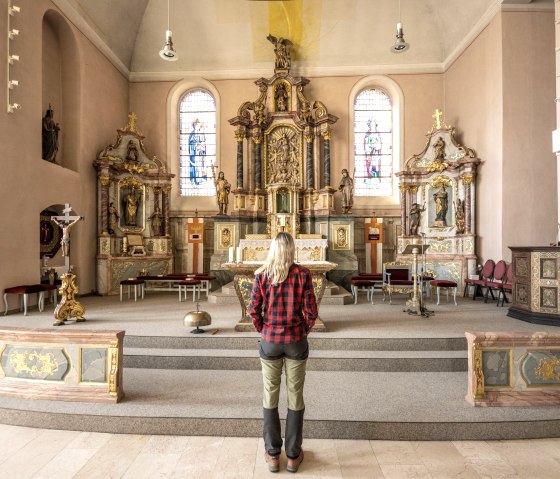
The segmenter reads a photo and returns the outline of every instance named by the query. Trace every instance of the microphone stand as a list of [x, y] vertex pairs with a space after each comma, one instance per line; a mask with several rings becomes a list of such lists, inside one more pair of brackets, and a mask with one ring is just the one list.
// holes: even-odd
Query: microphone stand
[[421, 288], [420, 295], [420, 316], [428, 317], [434, 314], [434, 312], [427, 309], [424, 305], [424, 277], [426, 269], [426, 258], [425, 237], [425, 233], [421, 231], [422, 241], [422, 250], [423, 254], [420, 281]]

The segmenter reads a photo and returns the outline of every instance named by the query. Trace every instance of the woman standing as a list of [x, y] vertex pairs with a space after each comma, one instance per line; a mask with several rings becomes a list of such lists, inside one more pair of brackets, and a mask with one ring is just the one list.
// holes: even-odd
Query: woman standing
[[285, 434], [285, 449], [288, 460], [287, 471], [296, 473], [304, 457], [302, 449], [304, 407], [303, 392], [307, 357], [309, 353], [307, 337], [314, 324], [318, 314], [311, 273], [308, 269], [294, 263], [295, 245], [292, 236], [282, 232], [273, 240], [265, 264], [256, 271], [249, 311], [255, 328], [261, 335], [259, 351], [261, 360], [264, 390], [263, 402], [265, 458], [271, 472], [277, 472], [279, 468], [279, 458], [282, 446], [282, 438], [278, 407], [282, 369], [285, 368], [288, 402], [288, 409]]

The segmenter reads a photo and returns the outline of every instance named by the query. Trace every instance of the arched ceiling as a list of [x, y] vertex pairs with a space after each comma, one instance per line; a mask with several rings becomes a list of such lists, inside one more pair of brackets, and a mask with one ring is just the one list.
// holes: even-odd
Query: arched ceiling
[[411, 46], [408, 51], [397, 55], [389, 51], [394, 42], [399, 12], [399, 1], [392, 0], [170, 0], [170, 25], [179, 61], [165, 62], [157, 54], [164, 44], [167, 25], [167, 0], [54, 0], [64, 10], [72, 9], [132, 74], [176, 72], [198, 73], [221, 72], [231, 76], [243, 76], [243, 72], [271, 68], [274, 60], [273, 46], [265, 39], [269, 33], [291, 39], [294, 43], [291, 64], [301, 72], [327, 70], [351, 73], [373, 65], [428, 66], [442, 64], [467, 42], [477, 28], [482, 29], [503, 3], [553, 6], [553, 0], [418, 0], [401, 0], [401, 19], [406, 40]]

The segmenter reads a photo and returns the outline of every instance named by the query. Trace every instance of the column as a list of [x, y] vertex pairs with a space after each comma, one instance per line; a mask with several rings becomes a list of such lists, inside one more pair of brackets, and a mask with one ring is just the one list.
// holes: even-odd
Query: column
[[240, 127], [236, 131], [235, 136], [237, 143], [237, 180], [236, 182], [237, 188], [243, 188], [243, 144], [245, 136], [245, 129]]
[[323, 176], [323, 187], [327, 187], [331, 186], [330, 169], [330, 131], [331, 130], [327, 129], [322, 132], [323, 140], [323, 163], [324, 167]]
[[313, 135], [310, 128], [307, 128], [305, 133], [306, 149], [306, 185], [308, 189], [314, 187], [314, 178], [313, 155]]
[[262, 161], [261, 157], [262, 153], [262, 136], [254, 136], [253, 140], [255, 144], [255, 163], [254, 161], [255, 169], [254, 175], [255, 177], [255, 190], [262, 190]]
[[405, 236], [409, 234], [407, 222], [407, 217], [406, 213], [407, 209], [407, 192], [409, 188], [407, 185], [399, 185], [399, 188], [401, 196], [401, 225], [402, 235]]
[[169, 185], [162, 188], [163, 193], [162, 198], [162, 205], [164, 220], [164, 235], [169, 238], [170, 232], [170, 192], [171, 186]]
[[465, 234], [472, 234], [472, 212], [471, 214], [472, 206], [471, 189], [471, 185], [473, 181], [473, 174], [467, 174], [462, 177], [462, 181], [464, 186], [465, 200]]
[[108, 235], [108, 204], [109, 196], [108, 192], [109, 188], [110, 180], [109, 176], [102, 174], [99, 179], [101, 186], [101, 235]]

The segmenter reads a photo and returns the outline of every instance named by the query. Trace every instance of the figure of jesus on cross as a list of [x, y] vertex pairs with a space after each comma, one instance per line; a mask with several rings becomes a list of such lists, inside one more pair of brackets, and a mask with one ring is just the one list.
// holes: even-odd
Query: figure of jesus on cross
[[70, 240], [69, 231], [71, 227], [79, 221], [84, 219], [83, 216], [70, 216], [70, 212], [73, 210], [70, 204], [66, 203], [63, 211], [64, 215], [56, 216], [51, 217], [51, 220], [60, 227], [62, 228], [62, 237], [61, 241], [62, 251], [62, 256], [66, 258], [67, 267], [69, 268], [69, 250]]

